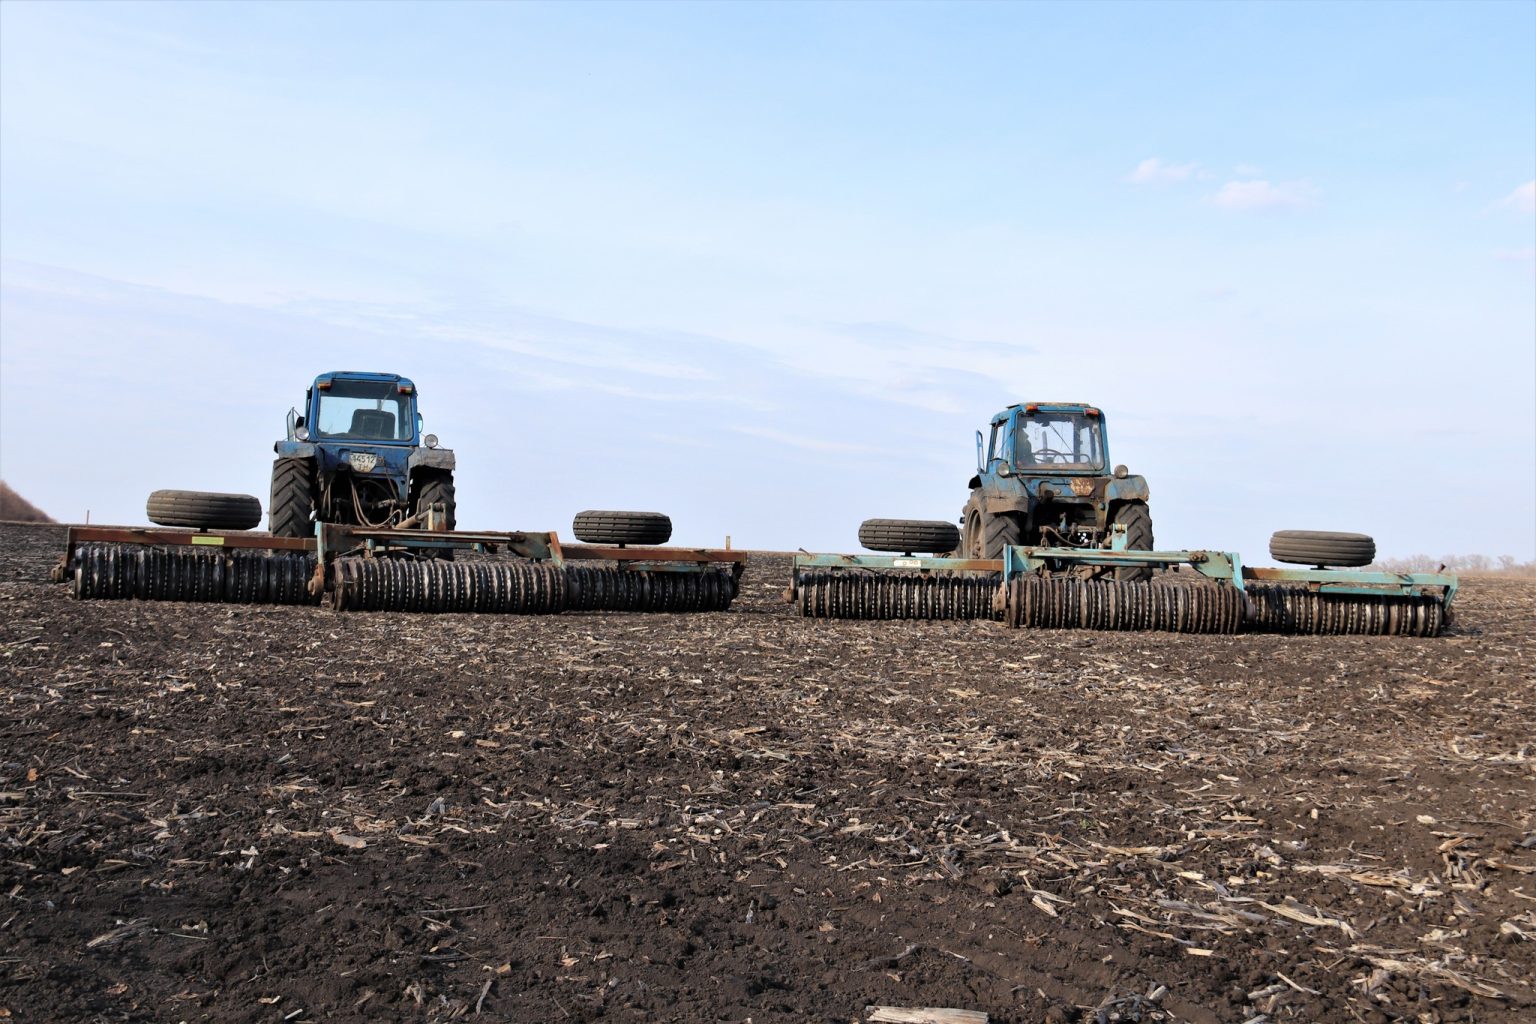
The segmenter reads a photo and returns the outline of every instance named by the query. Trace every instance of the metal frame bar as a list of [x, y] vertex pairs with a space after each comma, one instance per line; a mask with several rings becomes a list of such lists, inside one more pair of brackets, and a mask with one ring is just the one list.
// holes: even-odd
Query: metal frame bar
[[1003, 572], [1004, 564], [1001, 559], [963, 559], [959, 558], [816, 553], [801, 552], [793, 557], [793, 569], [851, 569], [943, 571]]
[[1012, 546], [1004, 551], [1004, 583], [1016, 575], [1083, 565], [1103, 567], [1147, 566], [1164, 567], [1186, 564], [1207, 578], [1234, 583], [1241, 590], [1244, 573], [1240, 555], [1234, 552], [1177, 550], [1169, 551], [1144, 551]]
[[619, 562], [621, 568], [686, 571], [718, 564], [734, 565], [739, 576], [747, 560], [744, 552], [710, 549], [600, 546], [579, 544], [563, 545], [555, 532], [486, 532], [380, 529], [356, 527], [337, 524], [319, 524], [317, 528], [318, 548], [321, 558], [361, 550], [372, 552], [397, 548], [425, 550], [436, 549], [495, 551], [503, 549], [519, 557], [559, 564], [577, 560], [603, 560]]
[[70, 526], [67, 531], [66, 544], [71, 552], [78, 543], [101, 542], [172, 546], [196, 546], [297, 551], [310, 551], [316, 549], [316, 540], [307, 538], [282, 538], [244, 532], [165, 528], [84, 526]]

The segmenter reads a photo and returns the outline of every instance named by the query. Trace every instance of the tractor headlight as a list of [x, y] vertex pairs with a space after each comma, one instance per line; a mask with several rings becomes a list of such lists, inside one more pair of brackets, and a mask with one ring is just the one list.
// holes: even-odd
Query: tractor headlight
[[307, 441], [309, 438], [309, 433], [306, 426], [298, 426], [294, 432], [294, 436], [301, 441]]
[[434, 434], [428, 433], [423, 439], [426, 446], [431, 449], [434, 449], [438, 447], [439, 441], [438, 437]]

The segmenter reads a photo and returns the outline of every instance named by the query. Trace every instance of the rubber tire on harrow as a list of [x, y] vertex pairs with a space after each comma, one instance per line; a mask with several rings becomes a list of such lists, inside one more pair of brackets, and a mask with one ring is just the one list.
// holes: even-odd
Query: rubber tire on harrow
[[146, 504], [146, 514], [150, 521], [161, 526], [199, 529], [248, 530], [259, 526], [263, 512], [258, 498], [248, 495], [176, 490], [158, 490], [151, 493]]
[[315, 506], [313, 460], [300, 457], [288, 457], [275, 460], [273, 464], [269, 510], [269, 530], [274, 537], [305, 538], [314, 536], [313, 515]]
[[456, 529], [456, 493], [452, 473], [430, 471], [423, 473], [418, 471], [415, 489], [414, 511], [423, 514], [430, 505], [441, 502], [444, 506], [446, 529], [452, 531]]
[[981, 557], [992, 559], [1002, 559], [1004, 548], [1023, 544], [1023, 534], [1022, 525], [1016, 517], [1008, 514], [990, 515], [983, 513], [983, 536]]
[[[1120, 505], [1116, 510], [1113, 523], [1125, 525], [1128, 550], [1154, 551], [1153, 525], [1148, 507], [1144, 502], [1132, 501]], [[1151, 566], [1132, 566], [1114, 569], [1114, 579], [1118, 581], [1134, 581], [1151, 579], [1153, 571]]]
[[1376, 550], [1374, 539], [1365, 534], [1321, 531], [1284, 530], [1273, 533], [1269, 546], [1270, 555], [1279, 562], [1315, 566], [1359, 567], [1368, 565], [1375, 560]]
[[578, 539], [588, 544], [620, 544], [655, 545], [664, 544], [671, 538], [672, 526], [670, 518], [664, 514], [649, 512], [588, 510], [577, 513], [573, 522], [573, 532]]
[[957, 527], [945, 521], [930, 521], [887, 519], [869, 519], [862, 522], [857, 533], [860, 544], [868, 550], [904, 553], [926, 552], [933, 553], [953, 551], [959, 547], [960, 539]]

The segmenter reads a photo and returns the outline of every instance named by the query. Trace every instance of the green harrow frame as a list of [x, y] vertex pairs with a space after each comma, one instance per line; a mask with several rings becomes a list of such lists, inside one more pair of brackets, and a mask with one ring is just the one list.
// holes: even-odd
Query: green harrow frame
[[[1433, 636], [1452, 620], [1457, 577], [1435, 573], [1392, 573], [1347, 569], [1250, 568], [1237, 553], [1205, 550], [1128, 551], [1119, 532], [1111, 549], [1010, 546], [998, 560], [802, 553], [794, 557], [788, 599], [805, 617], [857, 619], [994, 619], [1013, 627], [1220, 633], [1253, 632]], [[1148, 580], [1114, 579], [1115, 571], [1145, 567], [1161, 571]]]

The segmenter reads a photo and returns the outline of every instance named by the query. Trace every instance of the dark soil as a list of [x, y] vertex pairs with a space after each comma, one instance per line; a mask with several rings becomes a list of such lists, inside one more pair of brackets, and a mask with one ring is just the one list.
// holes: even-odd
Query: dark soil
[[974, 1008], [999, 1021], [1313, 1021], [1516, 1022], [1536, 1015], [1536, 638], [1536, 580], [1468, 580], [1456, 629], [1438, 639], [1228, 637], [1009, 631], [997, 624], [803, 622], [780, 603], [788, 559], [754, 559], [736, 610], [701, 616], [574, 614], [551, 618], [342, 614], [316, 609], [73, 601], [46, 573], [63, 548], [61, 527], [2, 525], [0, 541], [0, 1019], [120, 1021], [440, 1020], [864, 1020], [866, 1004]]

